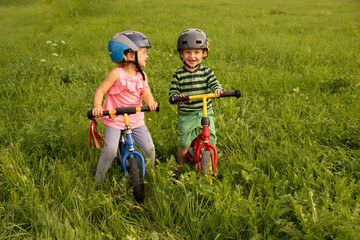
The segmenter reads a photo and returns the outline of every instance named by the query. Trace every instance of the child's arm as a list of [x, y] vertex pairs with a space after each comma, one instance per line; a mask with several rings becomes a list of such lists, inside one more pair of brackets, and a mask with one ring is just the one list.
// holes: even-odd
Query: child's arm
[[214, 73], [210, 68], [209, 70], [209, 74], [207, 79], [208, 83], [208, 86], [210, 86], [210, 90], [216, 94], [218, 96], [224, 92], [222, 88], [222, 86], [216, 77]]
[[[178, 89], [178, 80], [175, 72], [173, 75], [173, 77], [171, 83], [169, 94], [170, 98], [172, 96], [182, 97], [186, 97], [188, 95], [186, 94], [180, 94], [180, 91]], [[189, 103], [192, 101], [188, 100], [190, 101], [180, 102], [176, 103], [179, 105], [181, 105], [185, 103]]]
[[102, 107], [102, 101], [105, 94], [114, 84], [119, 78], [119, 74], [117, 69], [113, 69], [107, 76], [95, 92], [94, 95], [93, 101], [94, 107], [92, 112], [95, 117], [101, 117], [103, 113], [104, 109]]
[[[158, 105], [157, 102], [155, 102], [153, 97], [151, 93], [150, 87], [147, 87], [142, 93], [145, 104], [149, 107], [151, 111], [157, 110], [156, 109]], [[144, 71], [145, 79], [145, 81], [148, 85], [148, 79], [146, 74]]]
[[149, 86], [147, 74], [144, 72], [143, 73], [145, 77], [145, 81]]

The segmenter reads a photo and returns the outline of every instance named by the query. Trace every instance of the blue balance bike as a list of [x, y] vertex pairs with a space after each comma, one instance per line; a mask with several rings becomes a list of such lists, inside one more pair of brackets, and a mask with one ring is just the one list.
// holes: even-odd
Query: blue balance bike
[[[114, 110], [109, 110], [103, 111], [103, 116], [107, 116], [112, 114], [124, 116], [125, 126], [124, 131], [122, 129], [119, 144], [118, 153], [115, 158], [118, 165], [121, 171], [125, 172], [126, 176], [129, 180], [129, 185], [132, 186], [134, 196], [136, 201], [140, 203], [144, 202], [143, 186], [146, 182], [145, 181], [145, 161], [143, 155], [137, 151], [135, 146], [135, 142], [132, 136], [132, 131], [129, 122], [128, 115], [133, 114], [137, 112], [149, 112], [150, 108], [147, 106], [143, 106], [141, 107], [119, 107]], [[91, 110], [87, 114], [88, 119], [94, 119], [94, 117]], [[141, 167], [142, 182], [140, 179], [140, 175], [139, 170]], [[156, 111], [159, 112], [159, 107], [157, 107]]]

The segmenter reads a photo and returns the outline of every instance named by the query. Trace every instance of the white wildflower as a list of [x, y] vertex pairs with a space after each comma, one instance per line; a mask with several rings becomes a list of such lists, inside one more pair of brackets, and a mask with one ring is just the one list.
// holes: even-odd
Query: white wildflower
[[47, 61], [44, 59], [39, 60], [42, 62], [43, 62]]
[[57, 53], [53, 53], [52, 55], [57, 57], [59, 55]]
[[56, 43], [54, 43], [50, 45], [54, 46], [58, 46], [57, 45]]
[[47, 44], [51, 44], [53, 42], [51, 41], [46, 41]]
[[62, 44], [66, 44], [66, 43], [63, 39], [61, 42]]

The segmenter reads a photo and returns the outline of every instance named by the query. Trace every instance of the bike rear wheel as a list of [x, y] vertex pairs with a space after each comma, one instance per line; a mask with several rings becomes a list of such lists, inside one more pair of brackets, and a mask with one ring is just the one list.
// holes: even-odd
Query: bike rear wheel
[[143, 191], [143, 187], [140, 181], [140, 177], [138, 165], [137, 160], [132, 156], [130, 156], [128, 160], [129, 165], [128, 168], [129, 173], [131, 180], [131, 185], [133, 189], [133, 193], [136, 201], [139, 203], [143, 203], [144, 199]]

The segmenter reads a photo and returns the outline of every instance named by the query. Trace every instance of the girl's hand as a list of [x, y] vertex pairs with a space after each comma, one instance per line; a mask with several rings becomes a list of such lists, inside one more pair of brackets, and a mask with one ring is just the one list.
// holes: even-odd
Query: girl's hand
[[155, 111], [158, 106], [158, 103], [154, 101], [153, 101], [149, 103], [148, 106], [150, 109], [150, 111]]
[[104, 109], [103, 109], [101, 105], [98, 105], [94, 107], [92, 111], [92, 114], [96, 117], [101, 117], [103, 114]]

